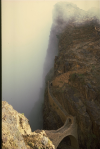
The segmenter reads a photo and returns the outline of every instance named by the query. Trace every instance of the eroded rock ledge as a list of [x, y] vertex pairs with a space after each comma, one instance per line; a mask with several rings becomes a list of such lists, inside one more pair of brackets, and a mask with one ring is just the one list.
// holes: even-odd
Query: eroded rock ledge
[[17, 111], [13, 109], [14, 108], [5, 101], [2, 101], [2, 149], [55, 149], [54, 145], [52, 143], [46, 134], [47, 133], [43, 130], [38, 130], [34, 132], [32, 132], [27, 118], [22, 114], [17, 112]]

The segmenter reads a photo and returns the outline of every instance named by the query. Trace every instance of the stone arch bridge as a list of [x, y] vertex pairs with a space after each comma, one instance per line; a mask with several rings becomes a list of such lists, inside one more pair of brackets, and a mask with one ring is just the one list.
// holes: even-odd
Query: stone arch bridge
[[57, 130], [45, 130], [45, 131], [47, 135], [55, 146], [56, 149], [57, 149], [57, 148], [60, 143], [65, 137], [69, 136], [69, 137], [71, 141], [71, 145], [74, 149], [78, 149], [79, 148], [78, 143], [77, 125], [76, 121], [76, 117], [72, 117], [74, 116], [68, 114], [64, 108], [63, 110], [63, 107], [61, 105], [53, 95], [50, 89], [50, 85], [48, 80], [48, 93], [49, 101], [52, 107], [53, 107], [60, 117], [64, 124], [62, 127]]

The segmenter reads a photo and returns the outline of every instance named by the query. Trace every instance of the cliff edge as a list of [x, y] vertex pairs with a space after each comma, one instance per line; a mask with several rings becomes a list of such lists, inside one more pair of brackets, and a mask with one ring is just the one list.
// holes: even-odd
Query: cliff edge
[[[60, 22], [60, 24], [58, 23], [58, 28], [64, 24], [61, 32], [57, 35], [58, 41], [58, 54], [54, 60], [54, 71], [51, 79], [51, 70], [49, 76], [49, 72], [46, 78], [46, 81], [50, 80], [51, 86], [51, 90], [53, 95], [62, 106], [65, 111], [69, 114], [76, 117], [78, 128], [77, 132], [78, 134], [78, 140], [80, 149], [95, 149], [93, 148], [100, 149], [100, 24], [98, 18], [94, 16], [89, 17], [87, 13], [86, 15], [79, 20], [77, 20], [77, 17], [73, 19], [72, 17], [68, 22], [64, 22], [64, 19], [61, 20], [61, 15], [59, 18], [58, 15], [55, 23]], [[64, 124], [62, 120], [61, 114], [56, 112], [57, 111], [56, 107], [54, 108], [50, 103], [48, 96], [48, 89], [46, 85], [45, 96], [43, 114], [44, 118], [43, 119], [43, 123], [44, 129], [58, 129]], [[55, 7], [58, 8], [59, 4]], [[61, 13], [59, 14], [64, 16]], [[82, 12], [81, 10], [82, 14], [85, 14]]]
[[50, 140], [47, 136], [45, 131], [43, 130], [37, 130], [33, 132], [31, 131], [31, 127], [30, 127], [28, 119], [25, 117], [23, 113], [19, 113], [15, 110], [14, 110], [12, 106], [7, 103], [6, 101], [2, 101], [2, 149], [38, 149], [42, 148], [51, 149], [55, 149], [54, 146]]

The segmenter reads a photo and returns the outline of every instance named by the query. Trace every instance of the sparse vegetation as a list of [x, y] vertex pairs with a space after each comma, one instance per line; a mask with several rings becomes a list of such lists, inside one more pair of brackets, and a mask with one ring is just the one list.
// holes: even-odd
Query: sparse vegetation
[[84, 74], [78, 74], [76, 75], [80, 78], [80, 82], [83, 84], [85, 84], [84, 78]]
[[95, 68], [94, 64], [92, 67], [93, 71]]
[[54, 102], [53, 105], [54, 106], [55, 106]]
[[83, 77], [85, 75], [83, 74], [77, 74], [78, 76]]
[[87, 148], [88, 149], [92, 148], [91, 147], [91, 145], [94, 139], [95, 141], [96, 137], [93, 133], [90, 134], [88, 134], [88, 135]]
[[63, 83], [63, 81], [58, 81], [61, 83]]
[[55, 36], [59, 39], [60, 38], [59, 35], [57, 35]]
[[74, 73], [70, 75], [70, 80], [75, 81], [76, 75], [76, 73]]
[[33, 143], [32, 142], [28, 142], [28, 144], [30, 147], [34, 147]]
[[49, 139], [48, 142], [49, 145], [52, 143]]
[[54, 74], [54, 69], [53, 66], [47, 74], [45, 78], [45, 82], [50, 81], [51, 81]]
[[61, 90], [61, 91], [63, 94], [65, 90]]

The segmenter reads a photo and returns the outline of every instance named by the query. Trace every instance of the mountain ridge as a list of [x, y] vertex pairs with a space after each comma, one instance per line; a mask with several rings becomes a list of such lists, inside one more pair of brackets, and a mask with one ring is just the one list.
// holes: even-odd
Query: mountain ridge
[[[89, 149], [100, 148], [100, 129], [99, 131], [100, 125], [100, 82], [99, 84], [100, 76], [99, 78], [100, 70], [100, 34], [99, 30], [100, 29], [96, 30], [97, 27], [100, 28], [100, 21], [97, 16], [91, 15], [85, 12], [84, 17], [79, 17], [82, 19], [73, 18], [73, 14], [68, 21], [65, 16], [61, 18], [58, 8], [60, 8], [64, 12], [61, 3], [55, 5], [58, 6], [55, 11], [54, 27], [56, 31], [54, 33], [56, 38], [58, 38], [58, 55], [55, 55], [54, 64], [54, 72], [47, 75], [46, 80], [51, 82], [52, 86], [52, 91], [53, 95], [60, 103], [67, 112], [73, 116], [76, 116], [78, 127], [78, 137], [79, 145], [81, 149]], [[51, 108], [48, 96], [47, 82], [46, 83], [45, 97], [44, 104], [44, 109], [43, 114], [44, 112], [43, 124], [44, 128], [49, 130], [52, 129], [59, 129], [63, 124], [62, 120], [60, 119], [58, 114], [56, 113], [55, 109]]]

